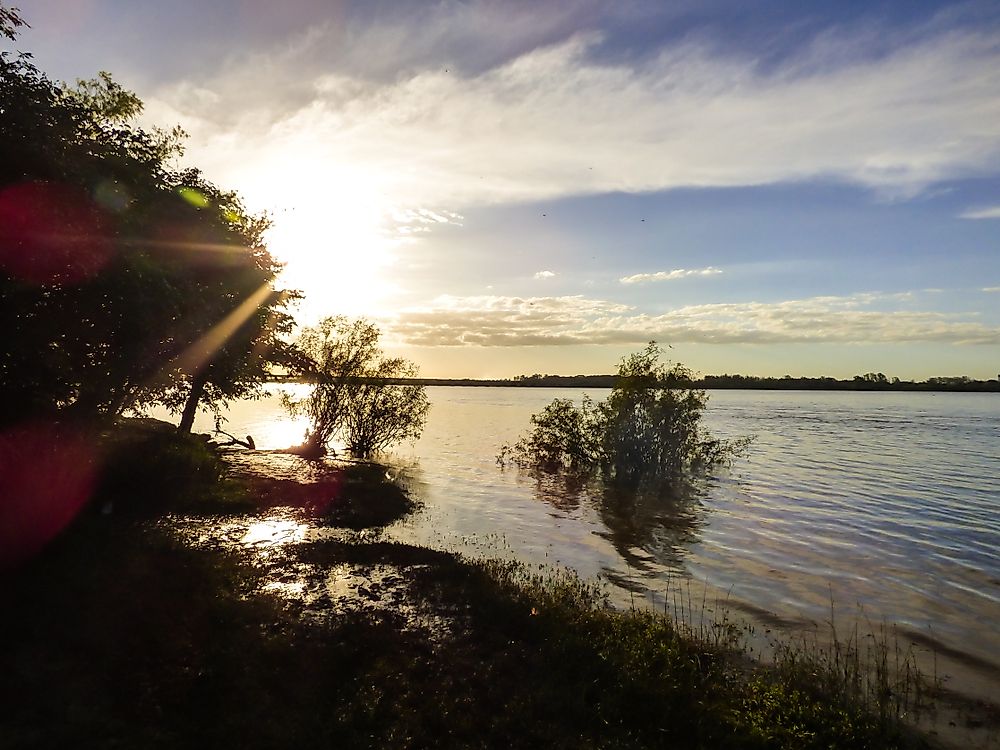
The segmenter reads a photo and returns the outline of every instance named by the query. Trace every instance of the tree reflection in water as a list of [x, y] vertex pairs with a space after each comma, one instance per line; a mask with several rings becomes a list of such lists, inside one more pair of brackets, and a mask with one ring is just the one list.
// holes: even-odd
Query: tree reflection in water
[[[534, 481], [534, 496], [564, 513], [577, 513], [583, 508], [592, 508], [605, 529], [598, 533], [610, 542], [629, 567], [640, 573], [652, 573], [651, 563], [678, 571], [683, 569], [683, 559], [687, 549], [698, 539], [698, 533], [705, 522], [705, 507], [702, 501], [710, 479], [680, 480], [668, 483], [633, 485], [606, 482], [592, 475], [567, 472], [548, 472], [538, 469], [528, 471]], [[628, 588], [634, 588], [626, 582], [614, 581]]]

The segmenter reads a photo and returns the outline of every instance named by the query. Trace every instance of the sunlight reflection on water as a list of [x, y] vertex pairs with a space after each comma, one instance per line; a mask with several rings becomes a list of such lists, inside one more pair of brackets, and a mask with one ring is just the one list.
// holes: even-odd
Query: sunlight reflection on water
[[239, 543], [245, 546], [271, 546], [299, 542], [303, 540], [309, 527], [307, 524], [281, 519], [267, 519], [251, 524]]

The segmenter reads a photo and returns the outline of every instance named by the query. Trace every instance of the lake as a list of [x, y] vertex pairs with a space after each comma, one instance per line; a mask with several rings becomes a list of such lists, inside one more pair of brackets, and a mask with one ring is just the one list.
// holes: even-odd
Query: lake
[[[560, 564], [608, 582], [612, 598], [621, 605], [645, 602], [660, 608], [678, 582], [748, 618], [790, 631], [827, 628], [832, 604], [838, 623], [890, 623], [913, 642], [935, 649], [940, 677], [953, 676], [952, 685], [982, 696], [1000, 691], [1000, 398], [990, 394], [927, 393], [712, 391], [706, 425], [719, 436], [757, 435], [748, 457], [699, 485], [684, 500], [618, 497], [498, 467], [494, 458], [503, 442], [512, 442], [529, 427], [529, 416], [556, 397], [581, 398], [582, 391], [559, 389], [429, 387], [432, 407], [425, 433], [417, 444], [399, 449], [388, 459], [395, 473], [424, 504], [423, 510], [386, 531], [394, 539], [469, 553], [513, 557], [532, 564]], [[259, 448], [281, 448], [299, 442], [305, 425], [288, 418], [273, 397], [233, 405], [226, 430], [238, 435], [253, 434]], [[195, 428], [210, 431], [212, 420], [200, 419]], [[608, 393], [594, 388], [588, 394], [598, 400]]]

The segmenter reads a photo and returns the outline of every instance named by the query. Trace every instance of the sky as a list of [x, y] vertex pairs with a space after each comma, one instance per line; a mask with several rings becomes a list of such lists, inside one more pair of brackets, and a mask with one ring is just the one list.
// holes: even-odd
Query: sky
[[428, 377], [492, 377], [613, 372], [620, 358], [654, 339], [695, 372], [849, 377], [871, 371], [908, 379], [952, 374], [994, 379], [1000, 371], [1000, 4], [993, 2], [779, 2], [731, 0], [579, 2], [238, 0], [147, 2], [132, 0], [21, 0], [27, 28], [17, 42], [51, 78], [73, 81], [106, 70], [145, 101], [144, 124], [183, 127], [189, 135], [182, 165], [199, 167], [215, 184], [240, 192], [250, 210], [270, 212], [269, 249], [286, 264], [280, 283], [306, 292], [297, 317], [307, 324], [334, 313], [373, 318], [382, 326], [387, 347], [414, 360]]

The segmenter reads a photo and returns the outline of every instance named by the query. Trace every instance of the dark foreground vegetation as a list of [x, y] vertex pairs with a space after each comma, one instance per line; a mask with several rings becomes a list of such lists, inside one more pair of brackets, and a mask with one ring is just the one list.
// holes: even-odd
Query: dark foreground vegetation
[[802, 670], [764, 671], [730, 650], [733, 640], [724, 628], [699, 631], [663, 615], [610, 610], [599, 590], [560, 573], [536, 575], [516, 564], [475, 562], [428, 549], [379, 541], [373, 532], [261, 547], [233, 541], [275, 510], [318, 527], [381, 527], [413, 507], [374, 465], [345, 466], [302, 479], [200, 470], [195, 479], [160, 481], [155, 506], [146, 506], [145, 468], [223, 466], [215, 452], [198, 438], [159, 432], [147, 424], [143, 462], [119, 441], [119, 455], [129, 458], [109, 471], [116, 479], [59, 539], [34, 560], [2, 576], [7, 616], [0, 620], [0, 746], [5, 748], [72, 747], [472, 747], [476, 746], [790, 748], [926, 746], [925, 740], [902, 731], [888, 702], [875, 706]]

